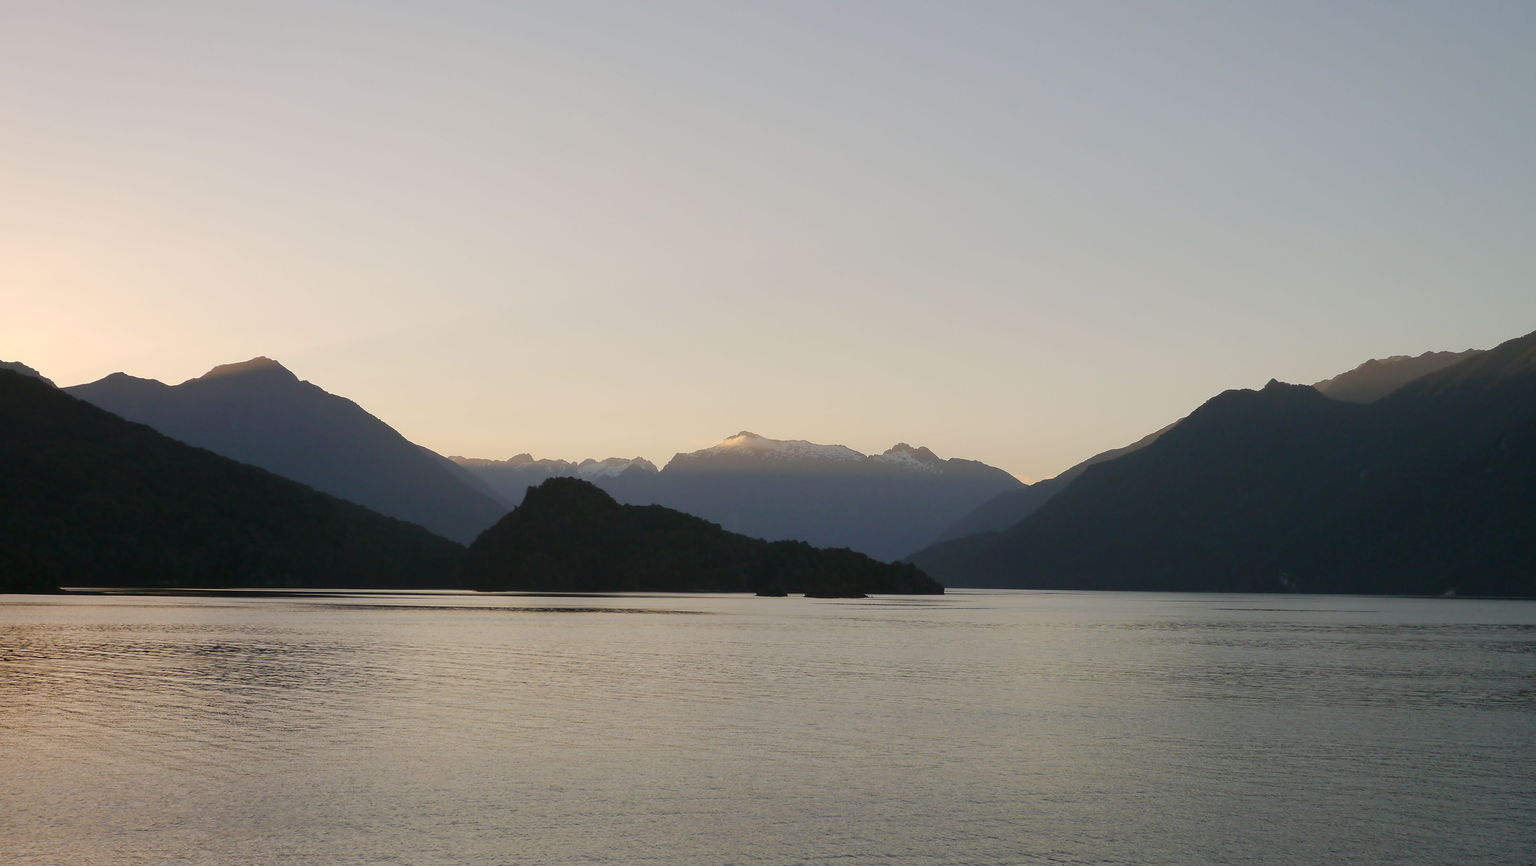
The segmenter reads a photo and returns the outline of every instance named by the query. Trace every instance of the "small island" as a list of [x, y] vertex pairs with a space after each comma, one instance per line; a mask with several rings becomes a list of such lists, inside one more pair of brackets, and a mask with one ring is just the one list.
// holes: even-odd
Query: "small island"
[[883, 563], [849, 549], [820, 549], [798, 541], [766, 541], [732, 533], [708, 521], [664, 507], [622, 505], [594, 485], [576, 478], [556, 477], [528, 490], [523, 503], [486, 531], [469, 548], [465, 563], [472, 586], [483, 591], [595, 592], [640, 591], [683, 592], [748, 592], [769, 596], [799, 593], [822, 598], [855, 598], [875, 594], [943, 594], [944, 588], [910, 563]]

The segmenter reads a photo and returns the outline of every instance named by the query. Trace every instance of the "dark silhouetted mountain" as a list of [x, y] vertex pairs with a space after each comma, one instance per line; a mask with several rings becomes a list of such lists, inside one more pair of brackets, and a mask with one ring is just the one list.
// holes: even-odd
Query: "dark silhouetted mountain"
[[1168, 425], [1129, 445], [1105, 451], [1071, 467], [1057, 476], [1000, 493], [966, 515], [940, 535], [933, 543], [937, 543], [980, 533], [1002, 531], [1022, 521], [1091, 466], [1114, 459], [1147, 446], [1173, 426]]
[[1536, 333], [1416, 379], [1373, 404], [1332, 401], [1313, 388], [1272, 383], [1261, 391], [1230, 391], [1214, 398], [1144, 449], [1090, 468], [1032, 515], [1006, 531], [948, 541], [916, 554], [912, 560], [951, 585], [1050, 588], [1506, 595], [1536, 596]]
[[700, 592], [801, 592], [824, 596], [855, 596], [873, 593], [940, 594], [944, 589], [910, 564], [884, 564], [849, 550], [819, 550], [801, 542], [770, 542], [731, 533], [703, 519], [659, 506], [623, 505], [588, 481], [556, 476], [529, 490], [522, 504], [474, 541], [467, 554], [468, 572], [479, 588], [489, 590], [584, 592], [637, 591]]
[[14, 362], [0, 361], [0, 370], [8, 370], [38, 379], [46, 383], [51, 386], [57, 387], [51, 380], [43, 376], [36, 370], [26, 365], [19, 362]]
[[[1100, 453], [1072, 467], [1055, 477], [1001, 493], [984, 503], [941, 534], [934, 543], [956, 539], [979, 533], [1003, 531], [1022, 521], [1078, 477], [1087, 467], [1114, 459], [1145, 447], [1171, 428], [1170, 424], [1127, 446]], [[1359, 403], [1373, 402], [1416, 378], [1478, 355], [1482, 350], [1468, 350], [1464, 352], [1428, 352], [1416, 357], [1400, 356], [1368, 361], [1352, 370], [1315, 384], [1315, 388], [1333, 399]]]
[[443, 536], [466, 543], [507, 511], [486, 489], [454, 463], [411, 442], [354, 403], [300, 380], [276, 361], [258, 357], [243, 363], [218, 366], [203, 376], [175, 386], [116, 373], [93, 383], [66, 388], [67, 392], [125, 418], [148, 425], [173, 438], [270, 471], [383, 513], [419, 524]]
[[603, 460], [588, 459], [578, 462], [534, 458], [524, 452], [506, 460], [494, 460], [456, 456], [449, 458], [494, 491], [500, 500], [510, 506], [518, 505], [529, 487], [535, 486], [552, 477], [576, 477], [592, 482], [621, 502], [645, 503], [654, 488], [654, 478], [659, 472], [654, 464], [642, 458], [610, 458]]
[[0, 370], [0, 532], [0, 586], [73, 585], [125, 585], [335, 587], [451, 587], [457, 583], [462, 548], [415, 525], [381, 515], [262, 470], [177, 441], [78, 400], [35, 379]]
[[1394, 356], [1383, 359], [1372, 359], [1349, 371], [1314, 384], [1315, 388], [1331, 398], [1348, 402], [1365, 403], [1374, 402], [1418, 378], [1480, 355], [1483, 350], [1467, 350], [1462, 352], [1427, 352], [1417, 356]]
[[525, 453], [504, 461], [452, 458], [493, 487], [505, 500], [518, 501], [525, 489], [550, 477], [580, 477], [590, 481], [624, 504], [660, 504], [719, 524], [731, 531], [769, 540], [801, 540], [821, 547], [847, 547], [885, 561], [900, 556], [999, 492], [1022, 488], [1021, 483], [1008, 473], [976, 461], [939, 458], [928, 449], [900, 443], [882, 454], [868, 456], [840, 445], [821, 445], [799, 440], [773, 440], [745, 431], [705, 450], [678, 454], [660, 471], [641, 458], [581, 462], [538, 460]]

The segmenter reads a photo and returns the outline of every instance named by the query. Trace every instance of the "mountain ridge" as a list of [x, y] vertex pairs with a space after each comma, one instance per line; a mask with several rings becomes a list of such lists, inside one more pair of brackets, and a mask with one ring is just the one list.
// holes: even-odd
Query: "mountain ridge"
[[317, 586], [449, 588], [460, 585], [455, 567], [462, 548], [416, 525], [384, 516], [277, 475], [174, 440], [145, 425], [131, 422], [44, 384], [8, 371], [0, 371], [0, 401], [6, 423], [0, 426], [0, 507], [9, 517], [0, 523], [0, 587], [26, 582], [56, 585]]
[[1396, 355], [1381, 359], [1371, 359], [1348, 371], [1316, 383], [1312, 386], [1332, 399], [1362, 403], [1375, 402], [1418, 378], [1481, 354], [1484, 350], [1470, 349], [1461, 352], [1429, 351], [1416, 356]]
[[950, 541], [921, 551], [911, 559], [952, 586], [1241, 591], [1375, 592], [1423, 594], [1536, 595], [1536, 334], [1529, 334], [1422, 377], [1371, 404], [1337, 401], [1308, 386], [1272, 382], [1259, 391], [1232, 390], [1214, 397], [1144, 449], [1090, 468], [1033, 514], [1006, 531]]
[[416, 523], [450, 539], [466, 543], [505, 512], [505, 506], [447, 459], [413, 443], [350, 399], [324, 391], [271, 359], [259, 356], [248, 361], [216, 366], [207, 373], [174, 386], [121, 373], [63, 390], [128, 419], [146, 424], [171, 437], [268, 470], [386, 514]]
[[539, 460], [526, 453], [502, 462], [460, 457], [454, 459], [492, 485], [507, 501], [518, 502], [529, 487], [553, 476], [584, 476], [624, 504], [660, 505], [701, 517], [732, 531], [770, 540], [800, 539], [820, 547], [847, 547], [886, 561], [907, 553], [915, 538], [929, 538], [976, 505], [1000, 491], [1022, 486], [1011, 474], [978, 461], [938, 457], [931, 449], [900, 442], [878, 455], [866, 455], [851, 448], [793, 439], [772, 439], [743, 429], [711, 446], [691, 452], [679, 452], [658, 471], [650, 461], [609, 459], [614, 472], [580, 471], [592, 462]]
[[52, 380], [44, 376], [37, 370], [21, 362], [7, 361], [0, 361], [0, 370], [8, 370], [26, 376], [38, 379], [48, 385], [56, 388], [57, 386]]
[[[966, 515], [927, 545], [932, 546], [974, 534], [1004, 531], [1027, 517], [1063, 489], [1090, 466], [1111, 460], [1144, 448], [1179, 422], [1174, 422], [1128, 445], [1098, 453], [1053, 477], [1026, 485], [1023, 489], [1003, 492]], [[1401, 355], [1368, 360], [1352, 369], [1316, 383], [1312, 386], [1332, 399], [1358, 403], [1373, 402], [1424, 375], [1481, 354], [1484, 350], [1471, 349], [1460, 352], [1426, 352], [1416, 356]]]

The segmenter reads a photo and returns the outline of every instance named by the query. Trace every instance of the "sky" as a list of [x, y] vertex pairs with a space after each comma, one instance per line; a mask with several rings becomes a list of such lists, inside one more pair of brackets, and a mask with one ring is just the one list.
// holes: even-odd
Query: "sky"
[[669, 458], [744, 430], [880, 452], [899, 440], [1039, 479], [1166, 425], [1226, 388], [1318, 381], [1377, 356], [1488, 347], [1536, 328], [1536, 3], [1510, 2], [846, 2], [100, 2], [10, 0], [0, 5], [0, 359], [24, 361], [64, 386], [122, 371], [175, 384], [222, 363], [266, 355], [445, 455]]

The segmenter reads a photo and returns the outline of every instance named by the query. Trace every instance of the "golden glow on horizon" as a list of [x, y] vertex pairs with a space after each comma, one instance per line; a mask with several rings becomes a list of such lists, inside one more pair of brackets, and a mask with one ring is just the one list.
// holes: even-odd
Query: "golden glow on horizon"
[[171, 16], [133, 4], [20, 2], [6, 8], [0, 41], [0, 353], [68, 386], [119, 371], [176, 384], [228, 362], [266, 355], [443, 454], [580, 458], [641, 454], [658, 463], [743, 428], [878, 453], [900, 440], [1043, 479], [1096, 452], [1129, 444], [1225, 388], [1327, 378], [1374, 356], [1492, 345], [1536, 325], [1534, 235], [1536, 104], [1517, 83], [1536, 80], [1536, 8], [1515, 4], [1327, 8], [1271, 3], [1231, 14], [1197, 3], [1082, 5], [698, 4], [470, 4], [366, 17], [345, 6], [196, 5]]

